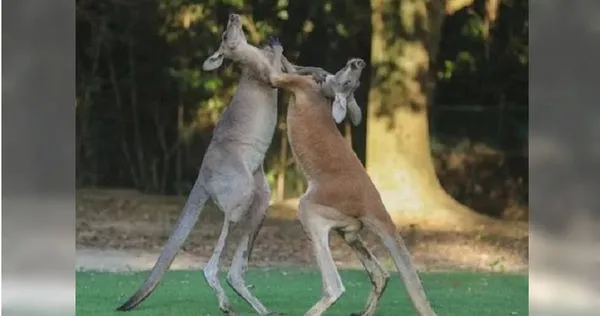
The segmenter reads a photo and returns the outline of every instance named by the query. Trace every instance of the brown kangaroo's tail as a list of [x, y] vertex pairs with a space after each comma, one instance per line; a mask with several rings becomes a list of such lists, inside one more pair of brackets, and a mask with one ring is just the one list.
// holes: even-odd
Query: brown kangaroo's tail
[[422, 283], [412, 259], [412, 257], [401, 236], [397, 233], [396, 228], [389, 214], [382, 205], [371, 212], [362, 220], [366, 227], [379, 236], [388, 251], [412, 301], [413, 305], [421, 316], [435, 316], [436, 314], [430, 304], [423, 287]]
[[194, 227], [202, 210], [208, 198], [208, 196], [200, 177], [192, 189], [182, 213], [178, 220], [175, 230], [169, 238], [159, 257], [149, 275], [141, 286], [127, 301], [117, 308], [117, 311], [128, 311], [135, 308], [153, 292], [172, 263], [183, 244]]

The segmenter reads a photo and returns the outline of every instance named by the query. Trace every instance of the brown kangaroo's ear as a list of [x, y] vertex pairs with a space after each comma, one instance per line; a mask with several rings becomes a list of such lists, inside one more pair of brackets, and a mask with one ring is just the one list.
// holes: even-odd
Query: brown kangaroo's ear
[[340, 93], [336, 93], [335, 96], [332, 106], [332, 115], [334, 119], [337, 124], [341, 123], [344, 119], [346, 115], [347, 109], [347, 99], [346, 95]]
[[351, 123], [355, 126], [359, 125], [361, 123], [362, 119], [362, 113], [360, 108], [357, 103], [356, 98], [355, 100], [354, 94], [352, 94], [348, 97], [347, 104], [348, 116], [349, 116]]

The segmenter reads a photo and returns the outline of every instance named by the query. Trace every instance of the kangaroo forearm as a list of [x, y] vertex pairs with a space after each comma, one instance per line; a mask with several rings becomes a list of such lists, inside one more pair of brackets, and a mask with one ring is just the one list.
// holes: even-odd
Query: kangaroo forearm
[[299, 75], [323, 75], [321, 76], [332, 75], [321, 67], [306, 66], [302, 66], [296, 65], [292, 63], [286, 58], [282, 56], [282, 65], [284, 70], [288, 73], [295, 73]]
[[299, 66], [295, 65], [296, 72], [300, 75], [331, 75], [331, 74], [322, 68], [318, 67], [306, 66]]

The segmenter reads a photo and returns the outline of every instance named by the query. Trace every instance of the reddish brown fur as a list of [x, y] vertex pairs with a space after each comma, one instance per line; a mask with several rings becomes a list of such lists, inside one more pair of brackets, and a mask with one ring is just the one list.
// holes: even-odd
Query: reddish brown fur
[[366, 172], [362, 164], [350, 145], [340, 132], [335, 124], [331, 114], [331, 101], [327, 100], [318, 90], [318, 86], [310, 76], [304, 76], [288, 74], [277, 75], [273, 83], [277, 86], [292, 92], [293, 97], [289, 104], [287, 115], [288, 135], [295, 161], [304, 172], [311, 186], [304, 198], [318, 204], [333, 208], [351, 217], [361, 220], [375, 220], [377, 225], [386, 230], [392, 236], [396, 234], [396, 228], [386, 210], [379, 193]]

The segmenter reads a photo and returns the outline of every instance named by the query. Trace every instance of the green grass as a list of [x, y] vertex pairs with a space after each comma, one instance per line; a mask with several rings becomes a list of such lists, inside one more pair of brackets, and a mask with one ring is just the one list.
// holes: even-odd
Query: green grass
[[[191, 315], [222, 315], [218, 309], [215, 296], [204, 280], [201, 271], [171, 271], [165, 277], [155, 292], [135, 309], [127, 313], [115, 312], [115, 308], [134, 292], [146, 276], [146, 272], [121, 274], [98, 272], [77, 272], [77, 315], [95, 316], [114, 315], [182, 316]], [[423, 273], [422, 277], [428, 294], [439, 316], [475, 316], [528, 315], [528, 280], [526, 275], [488, 274], [462, 272], [460, 273]], [[276, 268], [278, 269], [251, 269], [247, 275], [248, 283], [254, 285], [253, 293], [271, 310], [281, 312], [291, 316], [303, 315], [319, 298], [321, 293], [320, 276], [316, 270]], [[366, 300], [371, 285], [364, 272], [348, 270], [340, 272], [347, 292], [325, 315], [341, 315], [346, 316], [353, 312], [361, 310]], [[377, 316], [414, 315], [409, 299], [397, 274], [393, 274], [377, 310]], [[242, 315], [255, 315], [247, 303], [236, 297], [223, 280], [223, 285], [226, 289], [234, 307]]]

